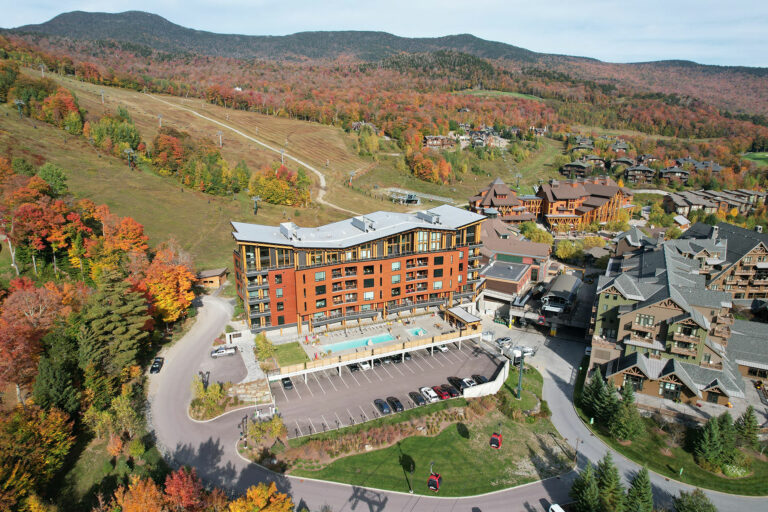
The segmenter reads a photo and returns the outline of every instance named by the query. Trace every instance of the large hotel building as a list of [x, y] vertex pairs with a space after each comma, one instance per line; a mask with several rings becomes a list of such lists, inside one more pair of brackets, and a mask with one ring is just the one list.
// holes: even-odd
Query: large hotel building
[[387, 317], [402, 311], [467, 302], [474, 299], [480, 280], [481, 215], [447, 205], [428, 210], [414, 213], [376, 212], [313, 228], [301, 228], [290, 222], [272, 226], [233, 222], [233, 235], [238, 245], [234, 253], [235, 276], [238, 294], [244, 303], [250, 329], [255, 332], [296, 325], [300, 331], [334, 323], [345, 324], [362, 318]]

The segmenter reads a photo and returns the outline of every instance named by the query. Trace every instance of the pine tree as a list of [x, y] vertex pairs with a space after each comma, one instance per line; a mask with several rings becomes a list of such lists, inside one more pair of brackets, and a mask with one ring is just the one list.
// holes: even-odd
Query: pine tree
[[624, 491], [618, 471], [612, 459], [611, 451], [608, 451], [602, 460], [598, 462], [596, 474], [599, 491], [599, 503], [598, 512], [623, 512], [624, 508]]
[[605, 383], [600, 373], [596, 371], [596, 373], [585, 387], [584, 387], [582, 395], [582, 406], [587, 414], [591, 417], [595, 418], [604, 405], [602, 401], [605, 394]]
[[627, 493], [625, 508], [625, 512], [653, 512], [653, 497], [651, 484], [647, 468], [643, 467], [634, 477]]
[[721, 447], [721, 451], [719, 459], [719, 464], [725, 464], [731, 462], [735, 454], [736, 446], [736, 430], [730, 413], [726, 411], [718, 417], [718, 428], [720, 433]]
[[759, 428], [753, 405], [749, 405], [743, 414], [737, 419], [735, 426], [737, 434], [737, 441], [740, 446], [748, 447], [752, 449], [757, 449], [758, 445], [758, 434]]
[[695, 443], [694, 450], [694, 454], [697, 461], [700, 464], [704, 462], [710, 465], [718, 465], [722, 449], [719, 428], [719, 423], [717, 418], [711, 418], [701, 429]]
[[713, 505], [701, 489], [698, 488], [690, 493], [684, 492], [681, 491], [680, 496], [674, 500], [674, 505], [676, 512], [717, 512], [717, 508]]
[[604, 387], [603, 395], [601, 399], [602, 404], [602, 408], [597, 411], [599, 419], [603, 425], [610, 425], [619, 410], [619, 401], [616, 389], [612, 381], [609, 380]]
[[73, 384], [72, 375], [66, 368], [48, 356], [42, 356], [38, 364], [38, 374], [34, 383], [33, 392], [35, 403], [46, 409], [56, 407], [68, 413], [72, 413], [78, 409], [80, 394]]
[[622, 401], [618, 406], [618, 410], [613, 416], [609, 424], [609, 431], [612, 437], [621, 440], [633, 440], [643, 431], [643, 423], [639, 413], [635, 405], [631, 403], [626, 403]]
[[82, 313], [83, 322], [80, 338], [80, 366], [84, 369], [90, 365], [112, 378], [118, 377], [125, 368], [136, 363], [138, 353], [148, 336], [145, 326], [150, 320], [146, 301], [141, 294], [130, 291], [130, 287], [117, 272], [106, 273], [99, 282], [97, 291], [89, 299]]
[[577, 475], [569, 492], [570, 497], [574, 500], [574, 510], [577, 512], [593, 512], [597, 510], [599, 506], [599, 491], [594, 469], [591, 462], [587, 462], [586, 468]]
[[635, 398], [633, 386], [630, 384], [625, 384], [623, 388], [621, 393], [622, 399], [622, 403], [630, 405], [634, 405], [635, 401]]

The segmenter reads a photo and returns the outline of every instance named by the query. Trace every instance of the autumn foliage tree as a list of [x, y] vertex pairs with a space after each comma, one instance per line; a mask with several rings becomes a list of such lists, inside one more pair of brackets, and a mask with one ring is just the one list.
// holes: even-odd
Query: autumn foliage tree
[[183, 255], [181, 249], [175, 241], [170, 241], [159, 248], [152, 262], [147, 269], [144, 284], [153, 304], [156, 313], [163, 322], [175, 322], [184, 314], [191, 304], [194, 297], [192, 290], [195, 276], [191, 268], [188, 256]]

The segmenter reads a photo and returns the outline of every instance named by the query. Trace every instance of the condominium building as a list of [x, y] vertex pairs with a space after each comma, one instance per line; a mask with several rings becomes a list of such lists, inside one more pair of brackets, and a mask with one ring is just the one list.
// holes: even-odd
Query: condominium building
[[237, 246], [233, 254], [238, 295], [243, 301], [249, 326], [254, 332], [290, 326], [311, 331], [318, 326], [338, 323], [342, 325], [365, 318], [386, 317], [404, 311], [466, 302], [474, 299], [480, 280], [481, 215], [444, 204], [430, 210], [413, 213], [377, 212], [314, 228], [301, 228], [290, 222], [274, 226], [232, 222]]
[[634, 206], [630, 203], [633, 195], [631, 191], [623, 187], [619, 187], [611, 178], [605, 176], [563, 181], [552, 180], [548, 183], [542, 184], [536, 194], [542, 198], [541, 212], [543, 217], [549, 226], [553, 228], [561, 228], [575, 229], [594, 223], [601, 223], [618, 220], [620, 211], [627, 211], [631, 216]]
[[510, 189], [501, 179], [497, 178], [474, 196], [469, 199], [470, 209], [475, 212], [484, 214], [490, 217], [497, 217], [505, 222], [514, 223], [536, 220], [541, 212], [542, 199], [534, 195], [522, 195], [518, 196], [516, 192]]

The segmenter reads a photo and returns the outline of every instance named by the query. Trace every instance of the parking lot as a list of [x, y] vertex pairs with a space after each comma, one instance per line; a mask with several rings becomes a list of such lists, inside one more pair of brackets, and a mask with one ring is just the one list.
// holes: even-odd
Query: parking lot
[[324, 370], [308, 374], [305, 383], [304, 376], [292, 378], [293, 389], [286, 390], [280, 382], [271, 382], [271, 387], [278, 411], [283, 418], [290, 437], [297, 437], [348, 426], [381, 417], [373, 402], [377, 398], [398, 397], [406, 410], [416, 406], [407, 394], [422, 387], [446, 384], [449, 376], [464, 378], [477, 373], [491, 379], [503, 360], [472, 342], [464, 342], [460, 350], [458, 345], [448, 345], [448, 351], [442, 352], [436, 349], [432, 356], [424, 348], [411, 353], [412, 358], [398, 363], [392, 362], [361, 371], [351, 372], [348, 367], [342, 367], [340, 376], [336, 369]]

